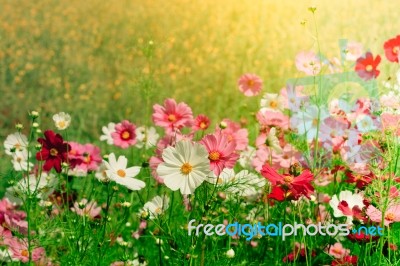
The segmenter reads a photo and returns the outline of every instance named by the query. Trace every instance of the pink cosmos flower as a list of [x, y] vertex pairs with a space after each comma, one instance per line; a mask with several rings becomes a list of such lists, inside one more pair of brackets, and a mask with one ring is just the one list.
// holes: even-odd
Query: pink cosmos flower
[[11, 231], [10, 231], [6, 229], [0, 225], [0, 245], [5, 245], [5, 241], [7, 241], [7, 239], [11, 239], [12, 238], [12, 234]]
[[[384, 218], [384, 225], [387, 226], [394, 222], [399, 222], [400, 220], [400, 204], [396, 204], [398, 205], [392, 205], [388, 207], [385, 213]], [[371, 221], [377, 222], [380, 223], [382, 222], [382, 211], [379, 210], [372, 205], [369, 205], [366, 211], [366, 213]]]
[[249, 140], [248, 139], [248, 133], [247, 129], [243, 128], [241, 128], [240, 124], [232, 121], [228, 119], [225, 119], [221, 122], [223, 123], [227, 126], [225, 128], [221, 130], [222, 134], [226, 135], [230, 143], [232, 141], [236, 143], [236, 150], [239, 151], [245, 150], [247, 148]]
[[71, 149], [68, 154], [68, 157], [72, 168], [76, 168], [85, 172], [92, 171], [96, 171], [99, 167], [102, 161], [102, 158], [100, 152], [100, 148], [92, 144], [84, 144], [84, 145], [74, 142], [69, 142]]
[[[22, 262], [25, 263], [29, 261], [28, 243], [27, 239], [20, 239], [13, 237], [15, 238], [8, 239], [6, 242], [10, 249], [12, 257], [13, 258]], [[33, 248], [31, 255], [32, 261], [38, 261], [43, 257], [45, 256], [45, 251], [43, 247]]]
[[152, 107], [154, 112], [152, 116], [153, 121], [155, 125], [163, 127], [168, 133], [174, 132], [175, 130], [180, 129], [184, 127], [191, 127], [193, 123], [193, 114], [191, 108], [187, 104], [182, 102], [178, 104], [176, 102], [174, 99], [166, 99], [164, 102], [164, 106], [157, 104]]
[[116, 124], [115, 128], [115, 132], [111, 133], [112, 137], [114, 141], [114, 145], [115, 145], [124, 149], [136, 144], [136, 135], [135, 131], [136, 127], [132, 122], [131, 124], [128, 120], [124, 120], [120, 123]]
[[[151, 170], [151, 173], [154, 178], [157, 182], [159, 184], [163, 184], [164, 182], [163, 178], [158, 175], [157, 173], [157, 169], [158, 165], [164, 162], [160, 154], [156, 156], [152, 156], [149, 160], [149, 166]], [[161, 153], [162, 155], [162, 152]]]
[[246, 96], [249, 97], [258, 95], [262, 89], [263, 82], [260, 77], [256, 76], [258, 75], [248, 73], [241, 76], [238, 81], [239, 90]]
[[350, 254], [350, 250], [349, 249], [345, 249], [341, 243], [337, 242], [332, 246], [330, 246], [328, 250], [328, 254], [338, 259], [340, 259]]
[[280, 167], [279, 161], [273, 159], [276, 158], [277, 154], [274, 149], [270, 149], [264, 146], [261, 146], [256, 152], [254, 157], [252, 161], [252, 165], [258, 173], [259, 172], [260, 172], [264, 164], [268, 162], [269, 164], [272, 159], [272, 163], [271, 166], [276, 169], [279, 169]]
[[278, 112], [274, 112], [266, 110], [260, 110], [256, 115], [256, 117], [258, 121], [262, 127], [278, 127], [283, 129], [286, 130], [289, 128], [289, 118], [285, 115], [282, 113]]
[[400, 136], [400, 115], [386, 113], [382, 113], [384, 114], [381, 114], [381, 118], [383, 127], [383, 130], [391, 130], [395, 131], [397, 136]]
[[228, 137], [219, 131], [215, 133], [207, 135], [200, 141], [200, 144], [204, 145], [209, 154], [208, 159], [209, 157], [210, 163], [210, 169], [214, 172], [216, 176], [220, 175], [224, 168], [233, 168], [240, 155], [235, 152], [236, 144], [235, 142], [229, 142]]
[[292, 164], [300, 162], [298, 160], [300, 156], [300, 155], [291, 144], [286, 144], [282, 150], [282, 153], [278, 153], [274, 156], [272, 160], [274, 164], [278, 164], [279, 168], [283, 168], [288, 169]]
[[352, 41], [349, 41], [346, 46], [345, 52], [345, 56], [346, 60], [351, 61], [355, 61], [360, 57], [363, 55], [363, 45], [360, 43]]
[[207, 130], [210, 124], [210, 120], [206, 115], [200, 114], [195, 119], [192, 128], [195, 131], [202, 130]]
[[92, 219], [99, 217], [101, 212], [101, 207], [98, 207], [96, 202], [94, 201], [90, 201], [89, 203], [87, 199], [83, 199], [79, 202], [75, 202], [71, 210], [81, 216], [86, 216]]
[[280, 92], [281, 95], [284, 99], [283, 103], [285, 108], [293, 111], [297, 111], [304, 103], [308, 102], [309, 98], [310, 97], [302, 93], [304, 88], [303, 86], [295, 86], [292, 84], [287, 84], [287, 87], [282, 88]]
[[301, 52], [296, 56], [295, 63], [298, 70], [303, 72], [307, 75], [316, 75], [320, 72], [321, 68], [321, 64], [315, 53], [311, 51], [312, 52]]

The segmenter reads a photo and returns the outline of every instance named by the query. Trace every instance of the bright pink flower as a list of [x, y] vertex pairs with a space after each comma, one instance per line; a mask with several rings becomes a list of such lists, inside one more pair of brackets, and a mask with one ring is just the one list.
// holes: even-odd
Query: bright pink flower
[[[385, 213], [384, 218], [384, 225], [387, 226], [394, 222], [399, 222], [400, 220], [400, 206], [399, 204], [397, 205], [392, 205], [388, 207]], [[382, 221], [382, 212], [373, 206], [369, 205], [366, 211], [366, 213], [371, 221], [378, 222], [376, 223], [381, 223]]]
[[187, 104], [182, 102], [178, 104], [176, 102], [174, 99], [166, 99], [164, 102], [164, 106], [157, 104], [152, 107], [154, 112], [152, 116], [153, 121], [155, 125], [163, 127], [167, 132], [173, 132], [178, 129], [185, 127], [191, 127], [193, 123], [193, 116], [191, 108]]
[[[29, 260], [28, 243], [27, 239], [19, 239], [14, 237], [14, 238], [9, 239], [5, 242], [9, 247], [12, 254], [12, 258], [16, 259], [24, 263], [28, 262]], [[33, 248], [31, 252], [31, 255], [32, 261], [38, 261], [43, 257], [45, 256], [45, 252], [44, 248], [40, 247], [38, 248]]]
[[102, 158], [100, 152], [100, 148], [92, 144], [84, 144], [84, 145], [77, 143], [73, 142], [69, 142], [71, 149], [68, 154], [68, 156], [72, 169], [76, 168], [84, 171], [85, 172], [92, 171], [96, 171], [99, 167], [102, 161]]
[[236, 145], [236, 150], [241, 151], [246, 149], [248, 145], [249, 140], [248, 139], [248, 133], [247, 129], [241, 127], [239, 123], [236, 123], [228, 119], [225, 119], [221, 122], [226, 124], [225, 128], [221, 130], [222, 133], [227, 136], [229, 142], [233, 141]]
[[248, 97], [255, 96], [259, 94], [262, 88], [263, 83], [260, 77], [256, 76], [258, 75], [248, 73], [241, 76], [238, 81], [239, 90], [246, 96]]
[[301, 52], [296, 56], [295, 63], [298, 70], [303, 72], [307, 75], [316, 75], [320, 72], [321, 68], [321, 64], [315, 53], [311, 51], [312, 52]]
[[200, 114], [195, 118], [194, 123], [192, 129], [195, 131], [202, 130], [207, 130], [210, 124], [210, 120], [206, 115]]
[[98, 207], [96, 202], [94, 201], [90, 201], [89, 203], [87, 199], [83, 199], [79, 202], [75, 202], [72, 209], [71, 210], [81, 216], [86, 216], [92, 219], [97, 218], [100, 216], [101, 211], [101, 207]]
[[205, 136], [200, 142], [200, 144], [204, 145], [209, 154], [208, 159], [209, 157], [210, 163], [210, 168], [218, 177], [224, 168], [233, 168], [240, 155], [235, 152], [236, 144], [235, 142], [229, 141], [227, 136], [218, 131], [214, 134], [210, 134]]
[[350, 254], [350, 250], [349, 249], [345, 249], [341, 243], [339, 242], [338, 242], [333, 245], [329, 247], [328, 252], [328, 254], [336, 258], [336, 259], [340, 259]]
[[354, 255], [347, 255], [340, 259], [335, 259], [333, 262], [332, 260], [331, 266], [345, 266], [358, 265], [358, 257]]
[[18, 231], [21, 234], [26, 235], [28, 231], [28, 223], [26, 220], [20, 219], [20, 217], [13, 215], [9, 216], [6, 214], [4, 218], [5, 218], [5, 224], [7, 228], [14, 231]]
[[118, 146], [124, 149], [136, 144], [136, 135], [135, 131], [136, 127], [133, 123], [131, 123], [127, 120], [125, 120], [120, 123], [116, 124], [115, 128], [115, 132], [111, 134], [114, 141], [114, 145]]

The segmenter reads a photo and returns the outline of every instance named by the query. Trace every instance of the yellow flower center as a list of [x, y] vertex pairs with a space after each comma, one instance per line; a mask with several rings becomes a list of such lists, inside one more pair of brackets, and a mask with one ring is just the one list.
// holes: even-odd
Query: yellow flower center
[[284, 176], [283, 180], [287, 183], [291, 183], [292, 182], [294, 178], [291, 176]]
[[175, 115], [173, 114], [168, 115], [168, 118], [167, 118], [169, 122], [175, 122], [177, 119]]
[[51, 149], [50, 150], [50, 155], [53, 156], [57, 156], [58, 154], [58, 153], [57, 149], [53, 148]]
[[123, 140], [126, 140], [130, 138], [130, 132], [126, 130], [122, 132], [121, 137]]
[[181, 167], [181, 169], [180, 169], [182, 174], [187, 175], [192, 171], [193, 167], [188, 163], [184, 163]]
[[387, 213], [385, 217], [386, 220], [390, 221], [394, 221], [395, 217], [396, 216], [392, 213]]
[[366, 69], [367, 72], [369, 72], [373, 70], [373, 69], [372, 65], [367, 65], [365, 69]]
[[27, 257], [29, 256], [29, 252], [26, 250], [22, 250], [21, 253], [22, 256]]
[[314, 120], [313, 118], [312, 125], [314, 126], [318, 126], [318, 120], [316, 117]]
[[222, 155], [217, 151], [213, 151], [209, 153], [209, 159], [212, 161], [216, 161], [220, 159], [220, 155]]
[[276, 101], [271, 101], [269, 105], [270, 107], [274, 109], [277, 108], [278, 104]]
[[254, 80], [248, 80], [247, 84], [249, 88], [250, 87], [253, 87], [255, 83]]
[[126, 172], [122, 169], [120, 169], [117, 171], [117, 175], [122, 178], [124, 178], [126, 176]]
[[392, 50], [394, 54], [397, 54], [399, 50], [399, 47], [393, 47], [393, 50]]
[[201, 122], [200, 125], [200, 127], [201, 129], [205, 129], [207, 127], [205, 122]]
[[159, 207], [155, 209], [155, 214], [161, 214], [162, 213], [162, 209]]
[[65, 128], [66, 124], [65, 121], [58, 121], [57, 124], [58, 127], [61, 128]]
[[21, 144], [20, 143], [16, 143], [14, 146], [14, 147], [16, 150], [20, 150], [21, 148]]
[[90, 155], [86, 155], [88, 156], [84, 156], [83, 160], [85, 164], [86, 162], [87, 164], [91, 162], [91, 158]]

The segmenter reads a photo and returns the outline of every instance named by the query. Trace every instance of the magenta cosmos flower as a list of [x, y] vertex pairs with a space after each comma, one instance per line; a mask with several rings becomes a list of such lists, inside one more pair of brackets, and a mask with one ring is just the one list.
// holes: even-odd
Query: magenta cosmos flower
[[135, 134], [136, 126], [132, 123], [131, 123], [127, 120], [125, 120], [120, 123], [116, 124], [115, 129], [115, 133], [114, 131], [111, 135], [114, 141], [114, 145], [118, 146], [124, 149], [136, 144], [136, 132]]
[[259, 94], [262, 88], [263, 82], [261, 78], [254, 74], [249, 73], [241, 76], [238, 81], [239, 90], [246, 96], [248, 97], [255, 96]]
[[218, 177], [224, 168], [233, 168], [240, 155], [235, 152], [236, 146], [235, 142], [229, 142], [228, 137], [220, 132], [216, 132], [215, 134], [210, 134], [204, 137], [200, 142], [201, 144], [205, 146], [209, 154], [208, 159], [209, 157], [210, 163], [210, 168]]
[[182, 102], [178, 104], [176, 102], [174, 99], [166, 99], [164, 102], [164, 107], [156, 103], [153, 107], [154, 114], [153, 112], [152, 118], [155, 125], [163, 127], [166, 131], [170, 133], [176, 130], [178, 130], [184, 127], [191, 127], [193, 123], [193, 114], [191, 108], [187, 104]]

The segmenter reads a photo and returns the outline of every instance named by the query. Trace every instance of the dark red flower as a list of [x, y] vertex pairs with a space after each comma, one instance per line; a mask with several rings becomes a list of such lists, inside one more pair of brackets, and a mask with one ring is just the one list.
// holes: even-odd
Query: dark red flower
[[355, 67], [355, 70], [360, 77], [365, 80], [369, 80], [373, 78], [377, 78], [380, 72], [377, 68], [381, 60], [381, 58], [378, 54], [374, 60], [374, 58], [371, 52], [367, 52], [365, 56], [357, 59]]
[[400, 41], [400, 35], [399, 35], [394, 38], [390, 39], [384, 43], [384, 46], [385, 54], [387, 58], [390, 62], [399, 62]]
[[348, 239], [353, 242], [364, 242], [368, 243], [372, 241], [377, 241], [379, 238], [379, 236], [373, 236], [365, 234], [362, 230], [358, 233], [354, 234], [353, 233], [348, 235], [347, 236]]
[[308, 170], [304, 170], [300, 175], [296, 176], [291, 175], [287, 174], [283, 175], [278, 174], [275, 169], [266, 164], [262, 167], [261, 173], [264, 177], [270, 181], [272, 185], [272, 191], [268, 197], [281, 201], [288, 199], [292, 200], [292, 199], [296, 200], [302, 195], [310, 198], [310, 195], [315, 191], [311, 183], [314, 177], [312, 173]]
[[45, 171], [49, 171], [53, 168], [59, 173], [62, 171], [61, 164], [66, 161], [68, 156], [68, 152], [71, 148], [70, 145], [63, 140], [62, 136], [50, 130], [44, 131], [45, 138], [39, 138], [38, 141], [42, 146], [42, 148], [36, 155], [36, 159], [39, 161], [45, 161], [43, 168]]
[[347, 255], [340, 259], [336, 259], [330, 264], [333, 266], [344, 265], [348, 266], [353, 265], [357, 265], [358, 259], [358, 257], [353, 255], [354, 256]]
[[365, 175], [361, 174], [358, 174], [348, 170], [348, 171], [344, 172], [347, 177], [346, 182], [349, 183], [355, 183], [357, 188], [362, 189], [363, 189], [369, 184], [373, 181], [374, 176], [372, 172], [369, 172], [371, 173]]

